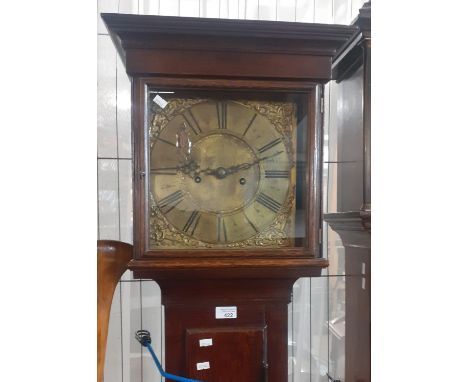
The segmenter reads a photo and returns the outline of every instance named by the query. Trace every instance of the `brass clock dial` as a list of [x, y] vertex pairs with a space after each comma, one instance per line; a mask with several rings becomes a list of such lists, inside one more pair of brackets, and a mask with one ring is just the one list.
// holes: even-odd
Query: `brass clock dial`
[[295, 139], [294, 104], [288, 103], [172, 98], [163, 109], [158, 107], [153, 117], [150, 132], [150, 228], [151, 246], [157, 248], [221, 248], [274, 247], [291, 245], [292, 231], [294, 227], [295, 199]]

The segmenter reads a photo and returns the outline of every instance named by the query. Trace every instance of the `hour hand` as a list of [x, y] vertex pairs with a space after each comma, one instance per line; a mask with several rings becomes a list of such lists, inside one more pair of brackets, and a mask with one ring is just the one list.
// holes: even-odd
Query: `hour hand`
[[170, 175], [176, 175], [178, 171], [191, 176], [192, 178], [199, 168], [198, 164], [195, 161], [191, 160], [181, 165], [169, 167], [154, 168], [150, 170], [151, 174]]

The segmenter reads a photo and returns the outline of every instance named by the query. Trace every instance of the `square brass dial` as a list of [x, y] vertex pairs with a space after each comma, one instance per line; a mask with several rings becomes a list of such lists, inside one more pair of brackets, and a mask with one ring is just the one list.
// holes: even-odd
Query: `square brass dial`
[[296, 202], [296, 104], [292, 102], [278, 102], [231, 99], [187, 98], [165, 98], [160, 94], [157, 103], [153, 103], [149, 111], [149, 178], [149, 227], [150, 249], [220, 249], [273, 248], [294, 246]]

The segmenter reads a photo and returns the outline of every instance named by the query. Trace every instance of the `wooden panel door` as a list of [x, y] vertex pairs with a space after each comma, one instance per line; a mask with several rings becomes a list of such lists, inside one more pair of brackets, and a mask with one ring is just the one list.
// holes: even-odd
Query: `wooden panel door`
[[186, 333], [186, 365], [188, 377], [206, 382], [232, 382], [236, 381], [255, 382], [265, 381], [264, 361], [266, 360], [266, 329], [262, 327], [224, 327], [226, 328], [200, 329], [188, 329]]

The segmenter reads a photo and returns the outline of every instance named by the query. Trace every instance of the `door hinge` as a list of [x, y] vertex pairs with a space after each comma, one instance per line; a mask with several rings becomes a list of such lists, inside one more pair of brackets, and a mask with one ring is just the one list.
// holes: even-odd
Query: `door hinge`
[[321, 96], [320, 103], [320, 111], [323, 115], [324, 111], [324, 98], [325, 97]]

